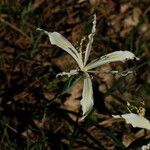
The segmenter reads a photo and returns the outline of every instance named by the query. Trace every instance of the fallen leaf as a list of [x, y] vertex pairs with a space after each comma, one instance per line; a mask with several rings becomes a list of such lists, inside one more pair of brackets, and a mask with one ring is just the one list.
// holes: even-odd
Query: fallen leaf
[[136, 7], [132, 10], [132, 14], [126, 17], [123, 22], [123, 26], [124, 26], [122, 31], [120, 32], [120, 36], [123, 37], [125, 37], [127, 33], [128, 33], [132, 30], [134, 26], [137, 26], [140, 20], [140, 18], [142, 14], [142, 12], [140, 8]]
[[[99, 72], [98, 77], [109, 86], [111, 86], [114, 80], [114, 76], [113, 75], [109, 73], [109, 74], [104, 73], [100, 73]], [[111, 64], [106, 64], [108, 65], [104, 65], [98, 68], [100, 69], [97, 69], [103, 72], [104, 70], [104, 72], [107, 71], [111, 71], [112, 69], [110, 65]]]
[[127, 147], [134, 141], [136, 140], [136, 136], [134, 134], [128, 133], [124, 133], [123, 135], [123, 139], [122, 140], [124, 145]]
[[55, 97], [55, 93], [53, 92], [44, 92], [43, 94], [46, 99], [50, 101]]
[[[63, 105], [62, 107], [66, 109], [71, 111], [78, 112], [78, 111], [80, 107], [80, 98], [82, 94], [83, 82], [81, 81], [77, 83], [72, 89], [70, 95], [63, 104]], [[72, 114], [69, 114], [70, 117], [74, 120], [76, 120], [76, 116]]]

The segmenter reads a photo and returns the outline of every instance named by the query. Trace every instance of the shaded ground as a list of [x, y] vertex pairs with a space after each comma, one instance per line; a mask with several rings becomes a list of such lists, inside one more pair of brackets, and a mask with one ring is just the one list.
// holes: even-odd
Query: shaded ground
[[[57, 0], [53, 1], [39, 0], [32, 1], [18, 0], [14, 3], [13, 1], [5, 1], [1, 0], [0, 5], [0, 118], [0, 150], [16, 149], [21, 150], [25, 149], [34, 150], [68, 149], [79, 150], [95, 149], [118, 150], [127, 148], [135, 150], [147, 143], [150, 136], [150, 132], [142, 129], [134, 129], [121, 120], [112, 119], [111, 114], [120, 114], [128, 112], [127, 106], [127, 102], [130, 102], [132, 106], [131, 111], [137, 112], [136, 106], [139, 110], [146, 111], [145, 116], [150, 119], [150, 90], [149, 86], [150, 82], [149, 58], [150, 54], [150, 2], [146, 0], [135, 0], [131, 2], [127, 0], [116, 1], [110, 0], [85, 0], [73, 1], [69, 0], [65, 1]], [[99, 57], [107, 53], [118, 50], [131, 50], [141, 61], [133, 61], [125, 63], [115, 63], [98, 68], [102, 70], [117, 70], [121, 71], [131, 69], [136, 72], [126, 76], [122, 76], [109, 74], [100, 74], [93, 76], [93, 84], [95, 100], [95, 111], [83, 122], [78, 122], [77, 117], [77, 113], [80, 108], [79, 101], [81, 99], [82, 85], [82, 81], [73, 86], [70, 91], [70, 86], [76, 82], [76, 77], [69, 79], [65, 77], [55, 78], [56, 74], [62, 71], [67, 71], [75, 67], [75, 63], [68, 55], [58, 48], [50, 45], [48, 38], [40, 32], [36, 31], [37, 27], [50, 31], [57, 31], [62, 34], [74, 44], [78, 48], [81, 39], [90, 33], [92, 24], [93, 13], [97, 13], [97, 31], [94, 41], [91, 59]]]

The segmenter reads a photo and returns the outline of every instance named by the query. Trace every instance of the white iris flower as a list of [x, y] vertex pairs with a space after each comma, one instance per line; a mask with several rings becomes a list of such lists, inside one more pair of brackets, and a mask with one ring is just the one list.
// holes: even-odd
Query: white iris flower
[[145, 129], [150, 130], [150, 121], [143, 117], [143, 116], [137, 114], [131, 113], [127, 113], [129, 114], [117, 115], [111, 115], [115, 118], [124, 118], [126, 122], [126, 123], [130, 124], [134, 127], [141, 128]]
[[92, 109], [94, 104], [93, 97], [93, 91], [91, 78], [89, 74], [90, 73], [94, 73], [97, 71], [91, 70], [99, 66], [112, 62], [116, 62], [120, 61], [124, 62], [131, 59], [132, 61], [134, 58], [138, 60], [138, 59], [132, 52], [126, 51], [116, 51], [103, 56], [88, 63], [88, 61], [92, 47], [93, 39], [94, 36], [96, 31], [96, 15], [94, 15], [93, 25], [92, 30], [88, 37], [89, 41], [86, 47], [85, 54], [83, 58], [82, 55], [82, 54], [76, 50], [72, 44], [65, 38], [60, 34], [57, 32], [48, 32], [44, 30], [38, 28], [38, 30], [40, 30], [47, 34], [52, 45], [55, 45], [59, 47], [71, 55], [77, 63], [79, 67], [79, 69], [74, 69], [67, 73], [68, 72], [63, 72], [57, 75], [68, 75], [68, 77], [75, 75], [79, 73], [79, 71], [84, 73], [85, 78], [84, 79], [84, 83], [82, 95], [82, 99], [80, 103], [82, 107], [83, 118], [87, 116], [88, 114]]

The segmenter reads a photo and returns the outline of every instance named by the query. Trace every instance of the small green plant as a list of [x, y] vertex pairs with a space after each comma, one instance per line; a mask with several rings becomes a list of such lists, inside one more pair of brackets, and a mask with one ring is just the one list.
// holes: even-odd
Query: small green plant
[[[96, 32], [96, 15], [94, 15], [93, 25], [92, 30], [88, 37], [89, 41], [86, 47], [85, 53], [83, 57], [82, 47], [82, 43], [80, 46], [79, 51], [79, 53], [70, 42], [60, 34], [57, 32], [48, 32], [42, 29], [38, 28], [37, 30], [43, 31], [46, 35], [47, 34], [52, 45], [55, 45], [59, 47], [68, 53], [74, 58], [78, 65], [78, 68], [73, 70], [70, 70], [70, 72], [64, 72], [57, 74], [57, 76], [61, 76], [66, 75], [69, 77], [81, 73], [84, 78], [84, 82], [82, 95], [82, 99], [80, 103], [82, 107], [82, 111], [83, 115], [82, 119], [84, 119], [91, 111], [93, 107], [94, 103], [93, 98], [93, 94], [92, 83], [90, 75], [92, 73], [100, 73], [92, 69], [94, 69], [99, 66], [110, 63], [111, 62], [117, 62], [119, 61], [124, 62], [128, 60], [132, 60], [134, 59], [139, 60], [132, 52], [128, 51], [116, 51], [105, 55], [97, 59], [91, 61], [90, 63], [88, 62], [90, 54], [92, 48], [93, 38]], [[109, 73], [118, 73], [118, 71], [112, 71]]]

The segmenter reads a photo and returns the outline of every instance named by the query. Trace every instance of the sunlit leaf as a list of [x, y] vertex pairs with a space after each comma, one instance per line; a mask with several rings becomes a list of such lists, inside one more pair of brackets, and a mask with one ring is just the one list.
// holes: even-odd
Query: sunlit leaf
[[132, 113], [127, 113], [129, 114], [124, 114], [120, 116], [118, 115], [113, 115], [114, 118], [124, 118], [126, 122], [130, 124], [134, 127], [136, 127], [150, 130], [150, 124], [149, 120], [148, 120], [142, 116]]
[[101, 59], [97, 59], [86, 65], [86, 70], [89, 70], [105, 64], [112, 62], [117, 62], [119, 61], [124, 62], [128, 60], [133, 60], [134, 58], [138, 60], [140, 59], [136, 57], [135, 56], [132, 52], [126, 51], [116, 51], [105, 55], [101, 57], [99, 58]]
[[93, 101], [93, 91], [91, 79], [89, 75], [90, 74], [86, 74], [86, 76], [84, 80], [83, 90], [82, 95], [82, 100], [79, 102], [81, 103], [83, 116], [86, 117], [91, 110], [92, 110], [94, 102]]

